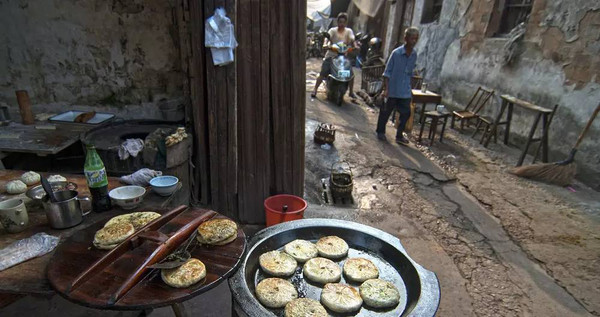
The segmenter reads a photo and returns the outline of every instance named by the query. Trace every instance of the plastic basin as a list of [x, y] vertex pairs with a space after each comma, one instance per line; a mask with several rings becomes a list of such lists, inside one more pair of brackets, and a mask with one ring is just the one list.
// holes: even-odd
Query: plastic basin
[[[303, 214], [307, 207], [307, 202], [303, 199], [297, 196], [285, 194], [281, 194], [269, 197], [264, 201], [264, 205], [266, 217], [266, 225], [267, 227], [284, 222], [301, 219], [303, 218]], [[287, 211], [284, 212], [284, 206], [287, 206]]]

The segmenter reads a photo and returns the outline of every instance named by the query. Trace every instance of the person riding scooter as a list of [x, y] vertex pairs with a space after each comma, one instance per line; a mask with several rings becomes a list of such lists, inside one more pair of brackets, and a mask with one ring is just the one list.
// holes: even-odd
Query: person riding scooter
[[343, 102], [343, 97], [345, 93], [351, 86], [350, 86], [354, 79], [354, 74], [352, 70], [351, 59], [347, 56], [353, 49], [341, 41], [336, 44], [332, 45], [331, 50], [339, 55], [332, 59], [331, 68], [327, 81], [327, 99], [333, 102], [339, 106], [341, 106]]
[[[333, 44], [341, 42], [348, 46], [353, 45], [355, 39], [353, 31], [349, 28], [346, 27], [348, 17], [346, 13], [343, 12], [338, 15], [337, 20], [338, 27], [332, 28], [327, 32], [328, 38], [326, 45], [331, 48]], [[334, 58], [338, 56], [338, 54], [330, 49], [327, 52], [323, 61], [320, 74], [317, 79], [315, 87], [311, 97], [316, 98], [317, 91], [323, 80], [328, 77], [332, 70], [332, 62]], [[353, 91], [353, 80], [349, 86], [349, 95], [351, 98], [355, 98]]]

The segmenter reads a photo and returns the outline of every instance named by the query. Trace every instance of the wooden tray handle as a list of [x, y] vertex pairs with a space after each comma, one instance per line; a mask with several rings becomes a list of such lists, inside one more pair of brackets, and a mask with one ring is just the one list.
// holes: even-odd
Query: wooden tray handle
[[215, 216], [217, 212], [210, 211], [205, 214], [195, 219], [182, 227], [176, 232], [166, 241], [158, 246], [155, 250], [136, 270], [122, 285], [113, 296], [111, 296], [108, 302], [109, 305], [113, 305], [143, 278], [143, 273], [148, 269], [147, 267], [160, 261], [170, 254], [186, 240], [197, 228], [201, 223]]
[[148, 231], [155, 231], [188, 208], [187, 206], [181, 205], [147, 224], [138, 231], [130, 236], [116, 247], [107, 253], [78, 276], [77, 276], [66, 290], [67, 295], [98, 273], [104, 270], [108, 266], [133, 247], [140, 244], [135, 243], [139, 235]]

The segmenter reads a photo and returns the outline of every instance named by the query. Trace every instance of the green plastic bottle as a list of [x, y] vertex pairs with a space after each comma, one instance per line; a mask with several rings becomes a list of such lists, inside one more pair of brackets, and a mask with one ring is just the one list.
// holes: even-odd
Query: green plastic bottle
[[108, 195], [108, 179], [104, 165], [94, 146], [89, 144], [85, 146], [87, 151], [84, 167], [84, 172], [92, 199], [92, 210], [95, 212], [103, 212], [111, 209], [111, 203], [110, 198]]

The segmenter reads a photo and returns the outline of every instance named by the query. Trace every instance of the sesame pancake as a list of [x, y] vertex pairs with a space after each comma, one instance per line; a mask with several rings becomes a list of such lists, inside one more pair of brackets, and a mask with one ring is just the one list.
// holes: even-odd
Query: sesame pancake
[[298, 293], [294, 286], [289, 281], [279, 278], [268, 278], [261, 281], [256, 287], [256, 294], [259, 301], [264, 305], [271, 308], [280, 308], [286, 306], [287, 303], [298, 297]]
[[218, 242], [214, 243], [214, 245], [218, 245], [219, 246], [228, 244], [236, 240], [237, 238], [237, 232], [236, 234], [225, 240]]
[[233, 221], [229, 219], [213, 219], [202, 223], [197, 229], [198, 233], [197, 239], [200, 243], [205, 244], [214, 245], [220, 242], [223, 242], [233, 237], [237, 236], [237, 224]]
[[327, 317], [329, 316], [325, 308], [317, 301], [313, 299], [307, 298], [299, 298], [291, 301], [285, 306], [284, 315], [286, 317]]
[[375, 264], [369, 260], [362, 258], [349, 258], [345, 263], [343, 267], [344, 274], [351, 280], [358, 282], [363, 282], [369, 279], [376, 279], [379, 275], [379, 271]]
[[168, 285], [177, 288], [183, 288], [188, 287], [198, 282], [203, 279], [206, 275], [206, 268], [203, 262], [195, 258], [191, 258], [179, 267], [172, 269], [161, 269], [161, 277], [164, 282]]
[[293, 257], [297, 261], [303, 263], [310, 259], [315, 258], [318, 254], [318, 250], [316, 246], [312, 242], [305, 240], [297, 239], [285, 245], [284, 251]]
[[342, 272], [340, 268], [336, 263], [331, 260], [324, 258], [317, 257], [309, 260], [304, 264], [303, 269], [303, 275], [308, 279], [314, 282], [325, 284], [326, 283], [336, 282], [340, 280]]
[[271, 251], [260, 255], [259, 260], [260, 267], [267, 273], [273, 276], [277, 276], [279, 277], [292, 275], [295, 271], [297, 266], [296, 260], [285, 252], [277, 251]]
[[318, 240], [316, 244], [317, 249], [320, 256], [331, 259], [339, 259], [344, 257], [347, 255], [349, 247], [347, 243], [342, 239], [336, 236], [326, 236]]
[[114, 248], [119, 244], [110, 244], [106, 245], [102, 244], [99, 244], [95, 242], [93, 242], [93, 244], [96, 248], [104, 250], [110, 250]]
[[123, 241], [135, 232], [133, 225], [129, 223], [122, 223], [102, 228], [97, 231], [94, 237], [94, 245], [112, 245], [117, 244]]
[[363, 301], [358, 291], [349, 285], [338, 283], [329, 283], [325, 285], [321, 295], [321, 303], [328, 308], [335, 312], [342, 313], [347, 313], [357, 311], [362, 305]]
[[395, 285], [387, 281], [379, 279], [369, 279], [362, 284], [359, 288], [360, 294], [366, 305], [376, 308], [384, 308], [395, 307], [400, 302], [400, 294]]
[[144, 226], [148, 223], [162, 216], [158, 213], [154, 212], [147, 211], [149, 212], [137, 212], [120, 215], [112, 218], [104, 225], [105, 227], [121, 223], [130, 223], [134, 226], [135, 230], [138, 230]]

